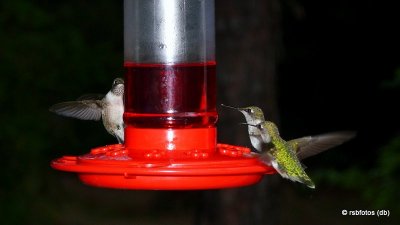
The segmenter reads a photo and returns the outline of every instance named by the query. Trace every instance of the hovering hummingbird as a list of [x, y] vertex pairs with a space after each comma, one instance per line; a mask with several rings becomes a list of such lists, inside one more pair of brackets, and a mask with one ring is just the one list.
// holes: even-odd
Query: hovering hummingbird
[[264, 115], [262, 110], [259, 107], [253, 106], [246, 107], [242, 108], [234, 107], [222, 104], [221, 105], [221, 106], [238, 110], [239, 111], [245, 116], [246, 122], [248, 124], [253, 126], [248, 126], [248, 131], [250, 139], [252, 145], [258, 152], [262, 152], [262, 146], [263, 142], [269, 143], [271, 141], [268, 133], [264, 133], [264, 140], [262, 139], [260, 131], [255, 125], [260, 124], [260, 123], [265, 121]]
[[99, 121], [102, 117], [103, 124], [107, 131], [112, 135], [116, 137], [119, 143], [124, 143], [124, 124], [123, 120], [124, 106], [124, 102], [123, 98], [124, 94], [124, 80], [121, 78], [116, 78], [113, 82], [111, 90], [106, 95], [98, 94], [89, 94], [81, 96], [75, 101], [62, 102], [54, 105], [49, 108], [50, 111], [60, 115], [85, 120], [94, 120]]
[[[309, 136], [291, 140], [290, 141], [286, 141], [281, 138], [277, 127], [273, 122], [265, 121], [256, 125], [255, 126], [260, 131], [262, 139], [266, 141], [268, 137], [270, 142], [263, 141], [263, 151], [259, 156], [261, 161], [268, 165], [273, 166], [278, 173], [283, 177], [291, 180], [306, 184], [309, 188], [316, 188], [313, 182], [305, 172], [300, 160], [314, 155], [341, 144], [355, 136], [355, 132], [349, 131], [336, 132], [313, 136]], [[254, 125], [246, 124], [253, 127]]]

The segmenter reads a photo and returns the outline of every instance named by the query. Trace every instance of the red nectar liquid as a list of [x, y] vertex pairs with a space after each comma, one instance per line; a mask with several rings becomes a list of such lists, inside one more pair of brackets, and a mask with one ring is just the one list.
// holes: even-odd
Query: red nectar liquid
[[125, 63], [125, 107], [124, 120], [127, 126], [131, 126], [141, 128], [191, 128], [214, 127], [218, 117], [216, 110], [216, 69], [215, 62], [208, 63], [170, 64], [143, 64]]

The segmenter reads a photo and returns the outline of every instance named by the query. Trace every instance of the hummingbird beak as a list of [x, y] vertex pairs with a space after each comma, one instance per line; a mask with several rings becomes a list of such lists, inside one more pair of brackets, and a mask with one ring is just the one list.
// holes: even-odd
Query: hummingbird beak
[[229, 108], [239, 110], [241, 109], [239, 108], [235, 107], [222, 104], [220, 105], [227, 108]]
[[257, 127], [257, 125], [255, 125], [247, 123], [238, 123], [241, 125], [245, 125], [250, 126]]

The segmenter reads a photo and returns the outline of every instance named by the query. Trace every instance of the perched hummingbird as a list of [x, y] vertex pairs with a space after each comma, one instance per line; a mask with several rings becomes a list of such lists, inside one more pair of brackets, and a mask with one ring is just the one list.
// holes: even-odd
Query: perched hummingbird
[[251, 143], [256, 150], [256, 151], [261, 152], [262, 152], [262, 146], [263, 142], [269, 143], [271, 141], [268, 133], [264, 133], [264, 140], [262, 139], [260, 131], [255, 125], [260, 124], [260, 123], [265, 121], [264, 115], [262, 110], [258, 107], [254, 106], [252, 106], [241, 108], [234, 107], [222, 104], [221, 105], [221, 106], [238, 110], [239, 111], [245, 116], [246, 122], [248, 124], [253, 126], [248, 126], [248, 130]]
[[62, 102], [54, 105], [49, 108], [50, 111], [60, 115], [85, 120], [94, 120], [99, 121], [102, 117], [103, 124], [107, 131], [112, 135], [116, 137], [119, 143], [124, 143], [124, 124], [123, 120], [124, 106], [124, 102], [123, 98], [124, 94], [124, 80], [121, 78], [116, 78], [113, 82], [111, 90], [106, 95], [98, 94], [89, 94], [81, 96], [75, 101]]
[[[354, 137], [356, 133], [350, 131], [336, 132], [314, 136], [309, 136], [292, 140], [287, 142], [281, 138], [277, 127], [273, 122], [265, 121], [256, 125], [255, 126], [260, 132], [263, 140], [270, 140], [270, 142], [263, 141], [263, 151], [260, 155], [260, 160], [266, 164], [273, 166], [278, 173], [283, 177], [291, 180], [306, 184], [309, 188], [316, 188], [313, 182], [305, 172], [300, 160], [311, 156], [343, 143], [344, 142]], [[253, 127], [254, 125], [247, 124]]]

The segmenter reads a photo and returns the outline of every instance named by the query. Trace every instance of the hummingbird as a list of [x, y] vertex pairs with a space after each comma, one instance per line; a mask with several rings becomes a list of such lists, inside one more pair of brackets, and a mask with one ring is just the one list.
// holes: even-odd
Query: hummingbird
[[[320, 135], [303, 137], [287, 141], [283, 140], [280, 135], [277, 127], [272, 121], [265, 121], [256, 125], [255, 126], [260, 132], [263, 140], [270, 140], [270, 142], [264, 141], [262, 145], [263, 147], [263, 151], [259, 156], [260, 160], [264, 163], [274, 168], [282, 177], [305, 184], [310, 188], [315, 188], [315, 184], [305, 172], [300, 160], [314, 155], [341, 144], [355, 136], [355, 132], [349, 131], [334, 132]], [[253, 127], [254, 125], [246, 124]]]
[[258, 152], [262, 152], [262, 147], [263, 143], [268, 143], [271, 141], [270, 137], [268, 133], [264, 133], [264, 140], [262, 139], [260, 130], [256, 127], [255, 126], [265, 121], [264, 115], [262, 110], [258, 107], [256, 106], [252, 106], [240, 108], [221, 104], [221, 106], [237, 110], [243, 114], [246, 120], [246, 123], [249, 124], [248, 129], [249, 137], [252, 145], [256, 150]]
[[75, 101], [62, 102], [54, 105], [49, 108], [50, 111], [63, 116], [86, 120], [93, 120], [97, 121], [101, 119], [106, 130], [117, 139], [120, 144], [124, 143], [124, 124], [123, 120], [124, 106], [124, 80], [121, 78], [116, 78], [113, 82], [111, 90], [106, 95], [100, 94], [87, 94], [80, 97]]

